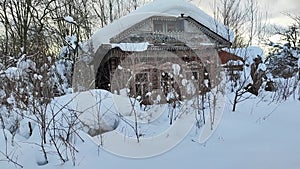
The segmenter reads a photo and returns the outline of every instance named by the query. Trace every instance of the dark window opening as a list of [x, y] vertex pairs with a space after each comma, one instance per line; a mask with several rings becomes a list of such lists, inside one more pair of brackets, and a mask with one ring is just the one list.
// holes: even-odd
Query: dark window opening
[[148, 91], [149, 90], [147, 84], [135, 84], [136, 94], [136, 96], [142, 96], [140, 97], [145, 98], [146, 94]]
[[117, 67], [117, 59], [115, 58], [111, 58], [110, 62], [111, 68], [110, 70], [115, 70]]
[[148, 82], [148, 74], [146, 73], [140, 73], [136, 74], [136, 78], [135, 76], [136, 82], [143, 83]]
[[196, 71], [192, 72], [192, 75], [194, 80], [198, 80], [199, 79], [198, 76], [198, 72], [194, 72]]
[[171, 92], [172, 88], [174, 88], [174, 78], [170, 76], [172, 75], [165, 72], [162, 72], [161, 75], [161, 88], [163, 92], [165, 95], [166, 97], [168, 93]]
[[154, 69], [151, 76], [152, 78], [152, 88], [155, 89], [159, 89], [160, 85], [160, 80], [159, 75], [158, 77], [159, 71], [156, 69]]
[[187, 72], [186, 74], [186, 78], [189, 80], [198, 80], [202, 77], [199, 76], [201, 76], [199, 72], [196, 70], [191, 71], [193, 72]]

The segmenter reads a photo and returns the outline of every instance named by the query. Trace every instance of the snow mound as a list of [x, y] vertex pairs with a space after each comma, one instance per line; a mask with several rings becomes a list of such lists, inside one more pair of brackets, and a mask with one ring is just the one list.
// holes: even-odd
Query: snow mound
[[65, 16], [67, 17], [64, 17], [64, 20], [67, 22], [71, 23], [76, 24], [76, 21], [72, 18], [74, 17], [69, 16]]
[[93, 90], [85, 92], [75, 93], [73, 103], [74, 109], [80, 113], [78, 117], [81, 121], [84, 127], [84, 131], [86, 131], [89, 135], [94, 136], [101, 134], [105, 132], [111, 131], [118, 127], [119, 119], [116, 113], [117, 111], [114, 105], [112, 98], [112, 94], [106, 91], [102, 90]]

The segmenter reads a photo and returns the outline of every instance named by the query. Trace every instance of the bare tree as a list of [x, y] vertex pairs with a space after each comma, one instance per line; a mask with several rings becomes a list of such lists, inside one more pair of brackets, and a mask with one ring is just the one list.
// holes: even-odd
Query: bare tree
[[[245, 60], [250, 60], [248, 55], [247, 48], [253, 44], [253, 41], [259, 39], [263, 34], [263, 30], [265, 25], [261, 21], [264, 15], [260, 12], [258, 2], [255, 0], [249, 0], [245, 1], [237, 0], [221, 0], [215, 3], [215, 10], [214, 15], [222, 21], [224, 25], [228, 27], [228, 34], [230, 29], [233, 31], [235, 35], [231, 50], [235, 53], [241, 53], [239, 49], [234, 52], [234, 48], [244, 48], [246, 50], [242, 54]], [[249, 98], [243, 95], [248, 92], [245, 88], [248, 84], [251, 79], [250, 75], [245, 69], [239, 76], [239, 78], [230, 83], [234, 83], [234, 90], [235, 96], [233, 102], [233, 111], [235, 111], [237, 103]]]

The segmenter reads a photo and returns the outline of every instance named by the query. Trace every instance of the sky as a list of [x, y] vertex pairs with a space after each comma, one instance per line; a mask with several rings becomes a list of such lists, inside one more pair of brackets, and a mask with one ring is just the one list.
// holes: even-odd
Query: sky
[[[299, 0], [258, 0], [259, 6], [263, 9], [267, 11], [268, 15], [268, 22], [271, 24], [275, 24], [279, 25], [284, 26], [288, 25], [292, 23], [292, 19], [285, 15], [287, 13], [292, 14], [296, 14], [300, 15], [300, 4]], [[197, 5], [203, 10], [208, 13], [211, 14], [213, 10], [213, 0], [190, 0]], [[245, 1], [247, 0], [243, 0], [241, 1]]]
[[286, 13], [293, 14], [298, 14], [298, 17], [300, 13], [299, 8], [300, 10], [300, 5], [299, 0], [261, 0], [268, 9], [269, 7], [268, 14], [269, 12], [270, 22], [272, 23], [281, 24], [279, 25], [284, 25], [288, 24], [292, 22], [291, 18], [285, 15]]

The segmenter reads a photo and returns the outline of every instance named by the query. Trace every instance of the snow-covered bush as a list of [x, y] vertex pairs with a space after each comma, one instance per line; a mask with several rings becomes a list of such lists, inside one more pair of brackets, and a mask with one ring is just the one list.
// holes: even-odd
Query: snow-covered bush
[[[41, 140], [41, 149], [43, 150], [45, 158], [44, 163], [47, 163], [46, 153], [44, 144], [48, 143], [48, 136], [52, 134], [49, 132], [60, 133], [55, 130], [61, 130], [65, 131], [69, 130], [69, 127], [65, 128], [57, 128], [54, 126], [60, 126], [54, 119], [56, 119], [55, 115], [53, 116], [48, 111], [50, 102], [57, 96], [72, 92], [70, 88], [70, 83], [72, 69], [72, 65], [70, 62], [63, 60], [55, 61], [50, 57], [42, 56], [28, 56], [24, 54], [18, 59], [15, 59], [10, 62], [12, 66], [8, 65], [2, 65], [0, 72], [0, 79], [1, 83], [0, 90], [0, 124], [2, 128], [10, 132], [13, 136], [17, 134], [23, 136], [27, 139], [31, 136], [34, 130], [39, 131]], [[55, 144], [58, 137], [52, 135], [49, 139]], [[71, 122], [68, 115], [63, 121]], [[71, 137], [67, 134], [64, 134], [62, 138]], [[68, 124], [67, 122], [63, 124]]]
[[300, 56], [300, 50], [296, 48], [292, 48], [289, 44], [285, 44], [281, 45], [279, 44], [269, 43], [272, 48], [272, 50], [268, 56], [267, 63], [268, 67], [268, 71], [272, 74], [274, 78], [283, 78], [285, 79], [290, 78], [298, 74], [298, 60]]
[[269, 46], [270, 53], [267, 57], [266, 62], [268, 75], [276, 85], [276, 92], [273, 99], [277, 101], [286, 100], [290, 96], [296, 94], [297, 89], [298, 87], [300, 71], [300, 51], [299, 31], [300, 25], [295, 24], [287, 29], [280, 32], [278, 34], [281, 38], [281, 40], [275, 43], [270, 41]]
[[53, 81], [55, 89], [54, 90], [56, 91], [54, 91], [58, 96], [61, 95], [66, 94], [74, 92], [73, 91], [71, 87], [72, 74], [73, 70], [73, 65], [71, 61], [69, 60], [61, 59], [57, 61], [51, 66], [50, 72], [48, 73], [51, 77]]

